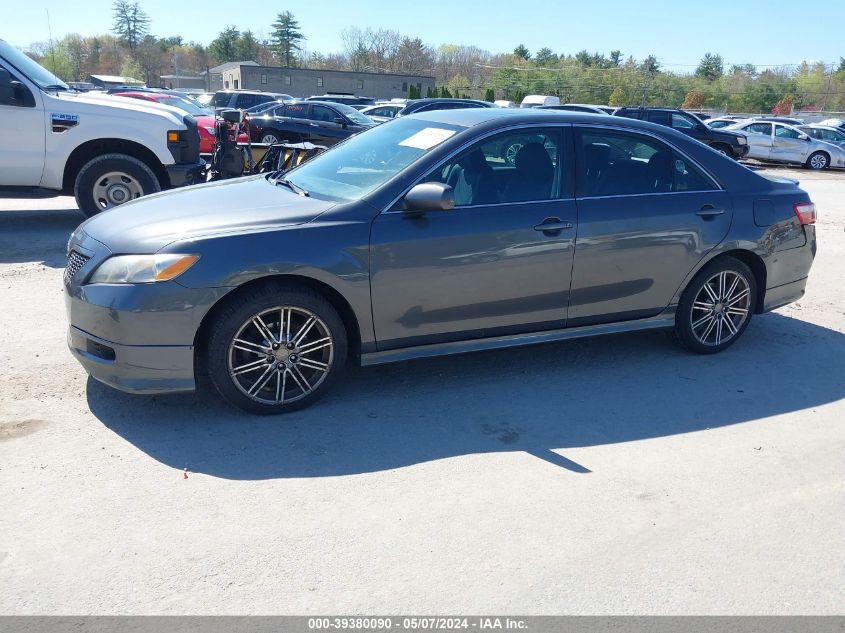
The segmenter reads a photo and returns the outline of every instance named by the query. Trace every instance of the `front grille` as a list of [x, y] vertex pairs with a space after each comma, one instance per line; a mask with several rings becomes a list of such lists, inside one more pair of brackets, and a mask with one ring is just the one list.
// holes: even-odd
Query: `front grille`
[[64, 274], [65, 283], [69, 284], [78, 272], [90, 258], [81, 254], [76, 251], [71, 251], [68, 257], [68, 259]]

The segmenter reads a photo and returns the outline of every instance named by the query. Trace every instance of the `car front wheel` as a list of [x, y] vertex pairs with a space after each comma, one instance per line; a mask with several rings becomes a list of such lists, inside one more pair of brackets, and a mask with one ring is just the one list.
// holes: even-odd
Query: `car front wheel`
[[324, 395], [345, 364], [347, 353], [347, 335], [342, 320], [333, 306], [314, 290], [269, 284], [241, 294], [218, 314], [210, 328], [207, 349], [207, 364], [212, 381], [223, 397], [231, 403], [249, 412], [260, 414], [278, 414], [306, 407]]
[[702, 354], [710, 354], [722, 351], [737, 341], [750, 322], [756, 301], [757, 291], [754, 275], [746, 264], [731, 257], [722, 257], [705, 266], [696, 276], [683, 293], [677, 309], [675, 331], [682, 344], [690, 350]]
[[828, 155], [821, 151], [817, 151], [809, 156], [805, 164], [808, 169], [817, 170], [821, 170], [825, 169], [829, 166], [830, 160]]

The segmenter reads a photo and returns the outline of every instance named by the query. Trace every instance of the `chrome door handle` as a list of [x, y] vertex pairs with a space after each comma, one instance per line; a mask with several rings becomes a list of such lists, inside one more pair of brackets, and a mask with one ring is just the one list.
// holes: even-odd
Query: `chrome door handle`
[[705, 205], [695, 214], [705, 219], [711, 219], [717, 216], [721, 215], [725, 213], [725, 209], [721, 208], [717, 208], [711, 205]]

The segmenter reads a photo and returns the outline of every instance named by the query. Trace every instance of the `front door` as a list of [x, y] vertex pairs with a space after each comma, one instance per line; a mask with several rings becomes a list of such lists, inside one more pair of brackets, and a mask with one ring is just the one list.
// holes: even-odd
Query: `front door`
[[[380, 350], [431, 343], [560, 328], [565, 324], [577, 220], [572, 190], [572, 165], [568, 127], [530, 128], [497, 134], [452, 157], [422, 180], [446, 183], [455, 188], [456, 208], [412, 217], [400, 211], [386, 211], [374, 221], [371, 237], [371, 281], [374, 324]], [[521, 147], [512, 166], [507, 163], [502, 152], [517, 141]]]
[[808, 137], [804, 136], [797, 130], [791, 127], [776, 123], [774, 126], [774, 132], [773, 141], [770, 158], [781, 162], [787, 162], [804, 163], [808, 156], [810, 148], [812, 144]]
[[742, 129], [742, 132], [746, 134], [749, 150], [747, 157], [762, 160], [769, 160], [773, 143], [773, 127], [771, 122], [759, 122], [749, 124]]
[[645, 318], [657, 315], [667, 307], [685, 278], [706, 253], [722, 241], [731, 224], [732, 208], [729, 195], [686, 157], [656, 138], [635, 133], [586, 126], [575, 131], [576, 145], [580, 152], [577, 201], [579, 222], [567, 326], [577, 326]]
[[40, 186], [44, 166], [45, 156], [46, 129], [47, 123], [40, 91], [30, 88], [12, 72], [12, 98], [0, 102], [0, 120], [3, 130], [0, 134], [0, 185], [13, 186]]
[[338, 112], [327, 106], [313, 104], [311, 107], [310, 122], [311, 128], [311, 136], [310, 141], [315, 144], [329, 146], [333, 145], [348, 137], [349, 133], [346, 129], [345, 124], [337, 123], [336, 119], [345, 119]]

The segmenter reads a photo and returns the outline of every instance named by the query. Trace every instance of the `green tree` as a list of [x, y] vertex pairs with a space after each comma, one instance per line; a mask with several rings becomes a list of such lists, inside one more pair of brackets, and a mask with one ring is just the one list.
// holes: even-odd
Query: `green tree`
[[143, 71], [138, 63], [132, 57], [127, 57], [121, 66], [120, 71], [120, 76], [133, 79], [138, 79], [144, 75]]
[[626, 103], [626, 98], [625, 91], [622, 87], [618, 86], [613, 89], [607, 101], [608, 105], [618, 107], [624, 106]]
[[51, 44], [41, 59], [41, 64], [48, 70], [61, 79], [67, 81], [72, 80], [73, 76], [73, 64], [64, 46], [60, 44], [57, 45]]
[[433, 98], [438, 96], [438, 92], [436, 88], [431, 86], [429, 86], [426, 93], [426, 97], [429, 98]]
[[537, 65], [543, 67], [556, 65], [558, 62], [558, 57], [549, 47], [543, 47], [537, 51], [534, 60]]
[[150, 18], [141, 10], [138, 2], [130, 3], [126, 0], [115, 0], [112, 6], [113, 19], [114, 19], [112, 31], [119, 37], [120, 41], [133, 51], [149, 32]]
[[271, 48], [276, 56], [285, 66], [290, 67], [295, 63], [297, 55], [301, 50], [301, 43], [305, 38], [301, 32], [298, 23], [290, 11], [287, 11], [277, 14], [277, 20], [272, 24], [273, 30], [270, 37]]
[[621, 64], [622, 52], [618, 50], [613, 50], [615, 51], [611, 51], [609, 61], [612, 67], [619, 67]]
[[235, 53], [238, 61], [255, 61], [259, 55], [261, 43], [255, 36], [251, 30], [247, 30], [240, 34], [235, 44]]
[[494, 102], [495, 100], [495, 93], [493, 88], [488, 87], [485, 91], [484, 100], [488, 102]]
[[520, 44], [514, 49], [513, 53], [515, 56], [520, 58], [524, 60], [529, 60], [531, 57], [531, 52], [522, 44]]
[[451, 92], [448, 90], [446, 86], [441, 86], [440, 93], [440, 97], [443, 98], [451, 98], [452, 96]]
[[408, 99], [419, 99], [421, 96], [420, 91], [415, 84], [411, 83], [408, 90]]
[[719, 78], [723, 75], [723, 61], [721, 55], [713, 54], [707, 52], [701, 60], [695, 72], [696, 76], [712, 82]]
[[656, 74], [660, 72], [660, 65], [655, 56], [654, 55], [650, 55], [645, 58], [640, 66], [641, 71], [646, 73], [652, 75]]
[[245, 61], [237, 59], [238, 45], [240, 39], [240, 34], [237, 28], [233, 26], [228, 26], [213, 40], [209, 46], [209, 55], [220, 64], [233, 61]]

